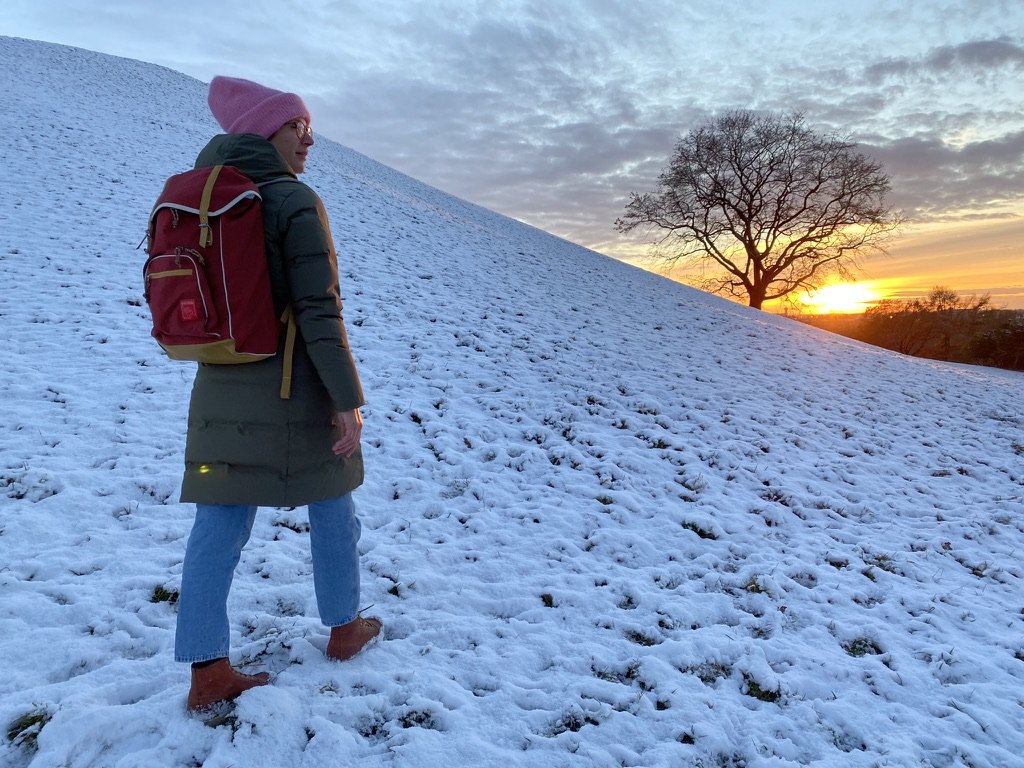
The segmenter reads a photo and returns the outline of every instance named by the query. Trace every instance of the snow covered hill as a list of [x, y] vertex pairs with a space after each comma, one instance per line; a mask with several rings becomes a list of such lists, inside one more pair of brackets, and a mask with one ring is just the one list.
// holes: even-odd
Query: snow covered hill
[[905, 358], [717, 299], [612, 260], [429, 188], [318, 135], [306, 179], [326, 201], [340, 255], [346, 318], [369, 400], [364, 435], [368, 480], [356, 494], [364, 525], [364, 599], [386, 622], [386, 638], [349, 663], [328, 663], [312, 590], [305, 509], [262, 509], [232, 592], [234, 662], [276, 674], [275, 684], [242, 695], [233, 719], [216, 728], [184, 715], [188, 669], [172, 661], [174, 602], [192, 510], [177, 502], [191, 366], [166, 361], [149, 337], [140, 281], [145, 218], [165, 176], [186, 169], [216, 127], [205, 106], [205, 84], [157, 66], [36, 42], [0, 37], [2, 183], [0, 187], [0, 387], [0, 728], [0, 765], [16, 768], [298, 766], [905, 766], [1005, 768], [1024, 764], [1024, 375]]

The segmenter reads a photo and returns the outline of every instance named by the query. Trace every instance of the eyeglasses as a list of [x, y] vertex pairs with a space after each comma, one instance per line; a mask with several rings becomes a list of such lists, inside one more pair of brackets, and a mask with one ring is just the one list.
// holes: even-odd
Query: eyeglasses
[[292, 121], [291, 125], [295, 131], [297, 136], [300, 141], [304, 140], [308, 136], [309, 140], [313, 140], [313, 128], [302, 120]]

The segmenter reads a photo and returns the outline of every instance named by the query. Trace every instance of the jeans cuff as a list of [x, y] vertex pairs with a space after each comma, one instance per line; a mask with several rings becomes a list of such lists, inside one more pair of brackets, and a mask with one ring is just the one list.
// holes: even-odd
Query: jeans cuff
[[175, 661], [183, 663], [193, 663], [217, 660], [221, 658], [228, 658], [228, 652], [215, 652], [217, 653], [212, 653], [189, 655], [183, 655], [175, 654]]

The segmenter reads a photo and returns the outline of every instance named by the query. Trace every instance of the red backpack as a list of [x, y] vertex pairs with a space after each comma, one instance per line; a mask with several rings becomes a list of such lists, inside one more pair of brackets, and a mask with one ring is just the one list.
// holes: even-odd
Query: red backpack
[[[153, 320], [152, 335], [171, 359], [228, 365], [258, 361], [277, 354], [282, 321], [288, 321], [288, 342], [291, 347], [294, 324], [287, 315], [279, 320], [274, 311], [265, 247], [262, 202], [258, 185], [234, 167], [219, 165], [185, 172], [169, 178], [150, 215], [148, 230], [148, 258], [143, 268], [145, 295]], [[288, 397], [288, 370], [282, 388], [282, 397]]]

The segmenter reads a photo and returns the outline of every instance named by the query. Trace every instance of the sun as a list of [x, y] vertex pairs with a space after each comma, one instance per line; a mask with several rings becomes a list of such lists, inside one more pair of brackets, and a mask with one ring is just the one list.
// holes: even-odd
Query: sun
[[867, 283], [835, 283], [823, 287], [815, 291], [804, 293], [801, 299], [801, 303], [808, 307], [810, 311], [816, 314], [847, 314], [862, 313], [870, 306], [880, 300], [881, 295]]

